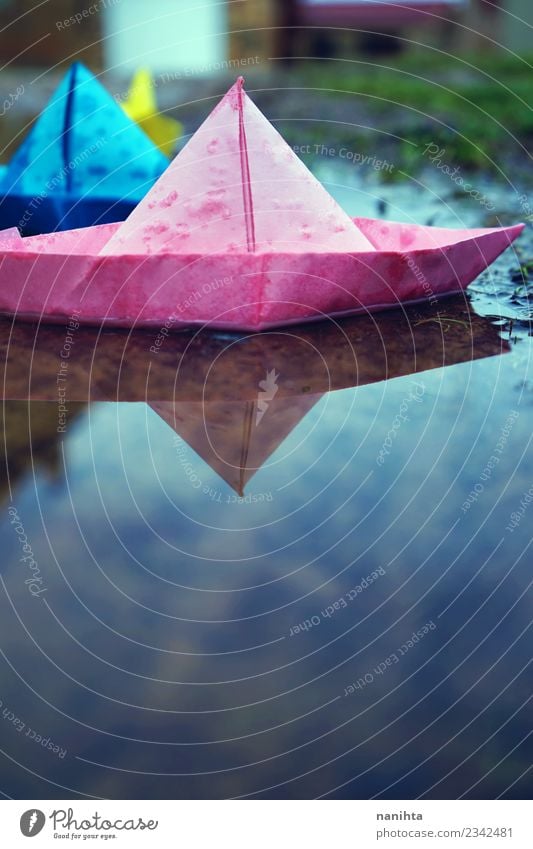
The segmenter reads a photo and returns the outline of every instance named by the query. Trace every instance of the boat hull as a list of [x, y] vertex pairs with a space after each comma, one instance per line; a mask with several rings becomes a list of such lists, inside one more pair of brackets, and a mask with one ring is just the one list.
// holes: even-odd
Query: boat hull
[[523, 226], [469, 230], [452, 230], [358, 218], [354, 221], [376, 249], [355, 254], [314, 252], [196, 254], [98, 255], [120, 224], [110, 224], [22, 239], [16, 230], [0, 232], [0, 313], [46, 322], [63, 323], [75, 314], [79, 323], [125, 327], [160, 327], [164, 333], [189, 326], [255, 331], [336, 316], [387, 309], [422, 300], [432, 300], [463, 290], [520, 235]]

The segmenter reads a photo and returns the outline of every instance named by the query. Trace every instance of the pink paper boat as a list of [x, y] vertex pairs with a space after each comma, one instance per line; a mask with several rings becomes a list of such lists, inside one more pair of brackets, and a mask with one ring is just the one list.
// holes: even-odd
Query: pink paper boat
[[60, 323], [76, 311], [81, 323], [159, 327], [164, 333], [173, 327], [198, 325], [239, 330], [257, 330], [309, 320], [393, 307], [405, 302], [436, 298], [463, 289], [518, 237], [524, 225], [503, 228], [454, 230], [348, 217], [246, 95], [239, 79], [125, 222], [21, 239], [16, 229], [0, 232], [0, 312]]

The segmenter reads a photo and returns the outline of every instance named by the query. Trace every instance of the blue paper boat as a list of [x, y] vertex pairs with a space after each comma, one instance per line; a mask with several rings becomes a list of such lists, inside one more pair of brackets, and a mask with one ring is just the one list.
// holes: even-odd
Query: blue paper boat
[[99, 224], [123, 221], [162, 174], [169, 162], [137, 124], [131, 120], [89, 70], [79, 63], [74, 63], [8, 165], [0, 171], [0, 229], [16, 226], [24, 236], [60, 230], [67, 230]]

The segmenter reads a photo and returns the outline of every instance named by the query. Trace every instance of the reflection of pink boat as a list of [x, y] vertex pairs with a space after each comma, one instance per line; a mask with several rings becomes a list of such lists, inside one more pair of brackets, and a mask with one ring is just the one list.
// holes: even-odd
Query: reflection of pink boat
[[[215, 332], [175, 333], [167, 337], [156, 355], [150, 350], [153, 333], [106, 330], [96, 333], [89, 327], [74, 329], [72, 350], [64, 351], [66, 327], [38, 326], [0, 319], [0, 348], [5, 354], [0, 394], [6, 419], [10, 482], [23, 470], [37, 448], [41, 461], [45, 456], [46, 433], [58, 436], [58, 387], [65, 386], [68, 393], [68, 426], [86, 403], [101, 401], [146, 403], [180, 438], [175, 446], [179, 462], [194, 489], [204, 485], [194, 470], [197, 454], [242, 497], [246, 485], [325, 394], [506, 353], [510, 348], [499, 328], [475, 313], [460, 295], [447, 301], [446, 309], [429, 301], [403, 310], [263, 333], [252, 333], [231, 337]], [[29, 431], [38, 436], [31, 457], [23, 435]], [[203, 492], [218, 501], [220, 490], [207, 487]], [[301, 428], [298, 445], [307, 439], [309, 422]], [[284, 463], [282, 451], [270, 463]], [[58, 360], [69, 367], [58, 368]], [[53, 450], [49, 462], [57, 456]]]
[[243, 91], [241, 79], [230, 90], [126, 222], [21, 239], [16, 229], [0, 233], [0, 312], [58, 322], [77, 312], [82, 323], [126, 326], [176, 327], [203, 324], [213, 327], [255, 330], [318, 318], [394, 306], [406, 302], [437, 297], [463, 289], [519, 235], [523, 225], [496, 229], [452, 230], [363, 219], [350, 219], [316, 180]]

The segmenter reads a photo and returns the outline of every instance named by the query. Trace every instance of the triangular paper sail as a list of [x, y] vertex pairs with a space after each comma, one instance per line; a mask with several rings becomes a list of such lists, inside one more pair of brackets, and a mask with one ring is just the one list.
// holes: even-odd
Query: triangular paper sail
[[224, 480], [242, 497], [247, 483], [320, 399], [323, 393], [298, 396], [275, 398], [268, 402], [265, 410], [259, 406], [260, 399], [237, 402], [188, 403], [184, 402], [151, 402], [150, 407]]
[[17, 226], [25, 233], [35, 233], [121, 220], [131, 211], [166, 168], [168, 161], [141, 129], [131, 120], [93, 75], [81, 63], [75, 63], [69, 70], [10, 162], [3, 175], [0, 191], [4, 196], [0, 201], [0, 220], [4, 226]]
[[339, 252], [374, 251], [371, 243], [316, 179], [243, 90], [243, 81], [240, 77], [171, 164], [162, 177], [102, 250], [102, 254], [128, 253], [133, 254], [166, 252], [221, 253], [294, 251], [298, 252], [321, 251]]
[[178, 140], [182, 134], [183, 128], [180, 122], [168, 116], [159, 114], [155, 93], [155, 84], [151, 72], [145, 68], [141, 68], [135, 74], [132, 80], [127, 99], [123, 102], [122, 107], [128, 116], [137, 123], [165, 155], [171, 156]]

